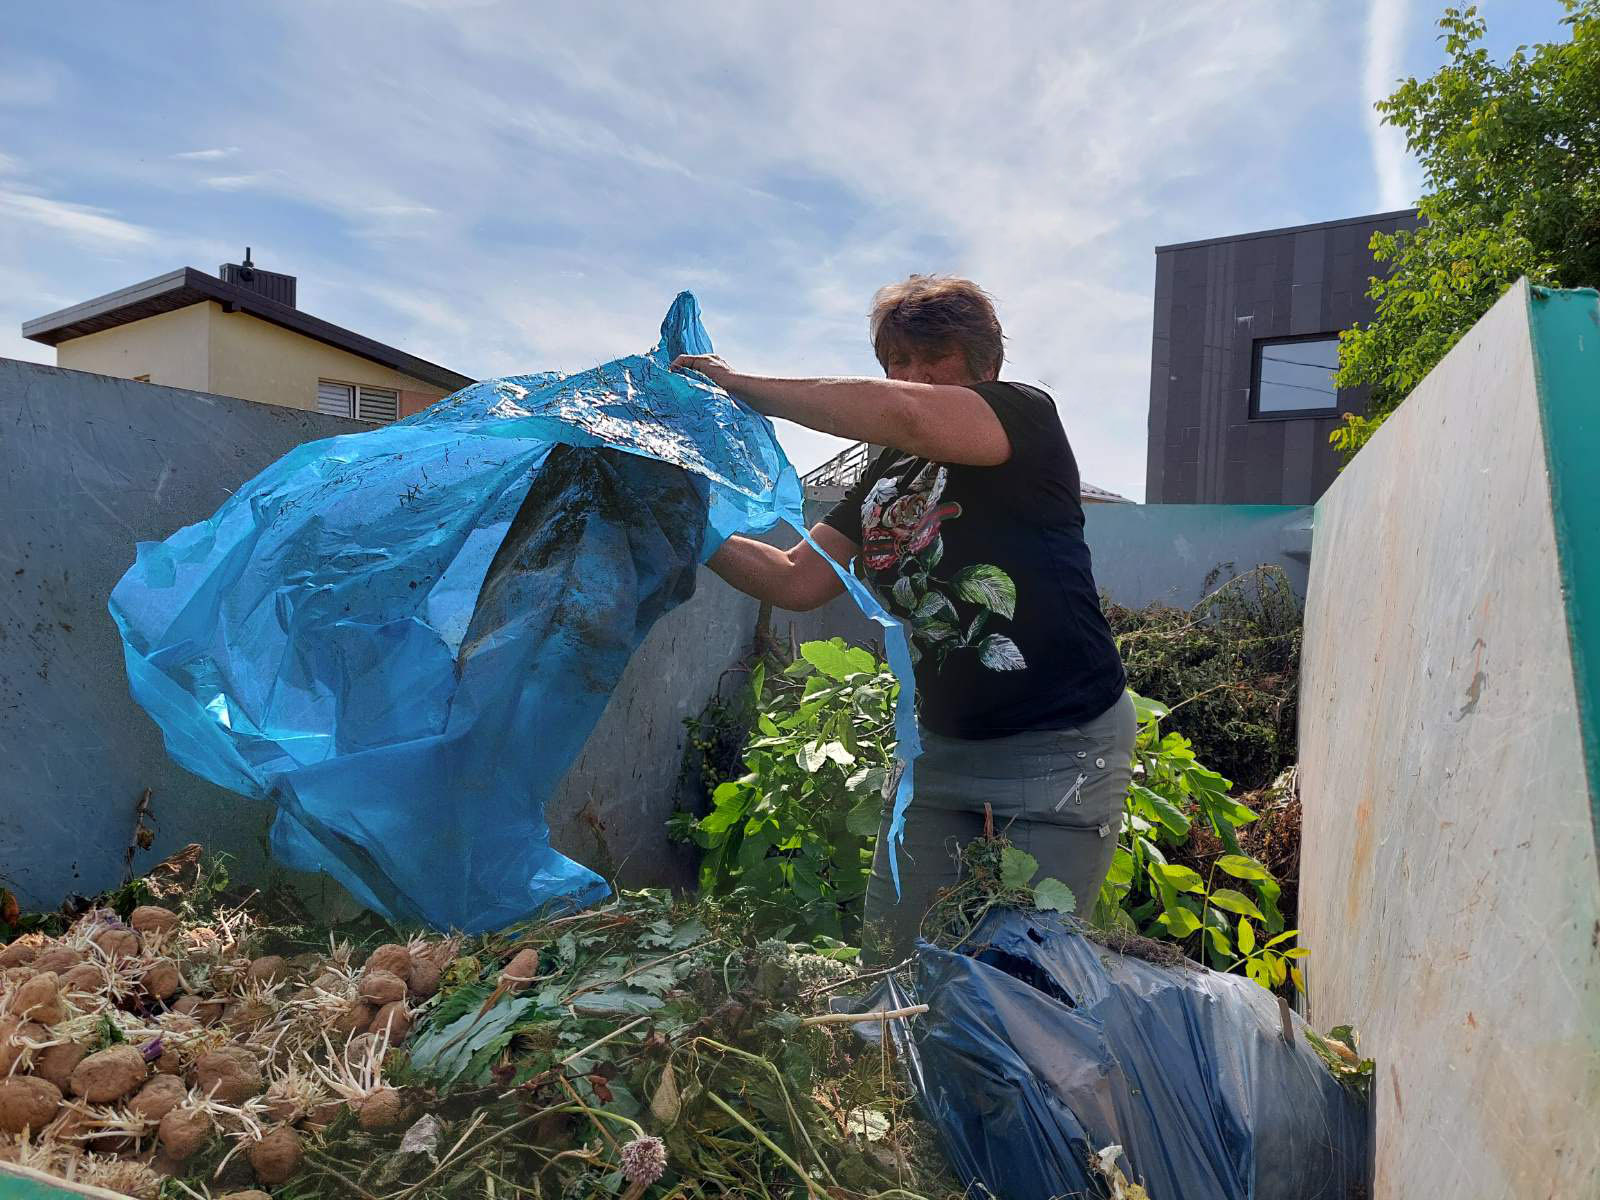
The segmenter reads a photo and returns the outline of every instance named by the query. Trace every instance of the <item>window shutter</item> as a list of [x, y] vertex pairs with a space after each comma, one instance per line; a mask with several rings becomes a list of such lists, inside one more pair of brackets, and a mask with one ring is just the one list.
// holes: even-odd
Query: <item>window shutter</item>
[[353, 387], [346, 385], [319, 380], [316, 401], [317, 411], [323, 414], [348, 418], [353, 415]]
[[357, 414], [359, 419], [375, 422], [392, 422], [398, 417], [398, 391], [388, 389], [363, 387], [359, 388]]

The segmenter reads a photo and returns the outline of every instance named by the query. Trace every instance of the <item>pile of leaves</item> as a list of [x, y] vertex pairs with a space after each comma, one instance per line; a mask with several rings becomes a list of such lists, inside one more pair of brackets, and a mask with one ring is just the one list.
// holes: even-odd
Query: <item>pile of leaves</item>
[[806, 947], [752, 937], [742, 915], [657, 892], [623, 893], [605, 906], [480, 938], [413, 936], [268, 924], [258, 904], [220, 897], [202, 881], [121, 914], [99, 902], [72, 919], [15, 917], [30, 928], [0, 951], [0, 1159], [148, 1199], [220, 1196], [252, 1187], [297, 1200], [331, 1197], [407, 1200], [475, 1195], [530, 1197], [806, 1196], [817, 1199], [948, 1197], [958, 1193], [924, 1127], [911, 1118], [889, 1042], [869, 1047], [826, 1002], [854, 977], [850, 967]]
[[1133, 610], [1105, 600], [1103, 605], [1127, 671], [1129, 689], [1167, 704], [1170, 710], [1167, 728], [1191, 740], [1199, 756], [1213, 769], [1247, 791], [1263, 788], [1297, 759], [1297, 701], [1303, 618], [1302, 607], [1282, 567], [1268, 564], [1252, 569], [1214, 588], [1191, 610], [1158, 605]]

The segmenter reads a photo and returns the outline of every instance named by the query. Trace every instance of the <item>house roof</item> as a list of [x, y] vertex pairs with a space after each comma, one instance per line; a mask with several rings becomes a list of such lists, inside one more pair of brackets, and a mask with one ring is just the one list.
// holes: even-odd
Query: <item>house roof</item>
[[1380, 213], [1243, 233], [1235, 235], [1217, 236], [1190, 241], [1156, 246], [1154, 251], [1158, 254], [1230, 242], [1237, 242], [1340, 227], [1351, 225], [1374, 225], [1391, 221], [1416, 221], [1419, 215], [1417, 208], [1410, 208]]
[[378, 363], [451, 392], [476, 382], [471, 378], [223, 280], [191, 267], [185, 267], [24, 323], [21, 331], [27, 339], [53, 346], [70, 339], [132, 323], [145, 318], [211, 300], [223, 305], [225, 310], [242, 312]]
[[1080, 497], [1084, 500], [1108, 503], [1135, 503], [1121, 495], [1080, 480]]

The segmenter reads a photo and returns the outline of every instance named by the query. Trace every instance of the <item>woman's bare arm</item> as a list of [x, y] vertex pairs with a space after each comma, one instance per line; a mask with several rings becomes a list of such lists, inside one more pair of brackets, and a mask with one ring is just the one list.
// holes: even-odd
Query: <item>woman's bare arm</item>
[[993, 410], [979, 394], [968, 387], [865, 378], [787, 379], [745, 375], [732, 370], [718, 356], [679, 356], [673, 368], [696, 370], [764, 414], [837, 436], [896, 449], [936, 462], [991, 467], [1007, 462], [1013, 452], [1008, 436]]
[[[818, 607], [843, 592], [843, 585], [829, 562], [803, 541], [787, 551], [752, 539], [735, 535], [727, 539], [706, 564], [732, 587], [785, 610], [803, 612]], [[811, 535], [836, 562], [846, 566], [858, 549], [850, 539], [832, 527], [819, 523], [811, 528]]]

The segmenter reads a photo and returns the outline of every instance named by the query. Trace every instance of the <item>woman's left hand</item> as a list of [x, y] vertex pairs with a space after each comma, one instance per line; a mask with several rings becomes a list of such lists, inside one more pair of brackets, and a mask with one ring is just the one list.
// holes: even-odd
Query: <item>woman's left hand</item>
[[728, 382], [735, 374], [725, 361], [717, 355], [680, 355], [671, 362], [671, 369], [675, 371], [695, 371], [709, 378], [720, 387], [728, 388]]

